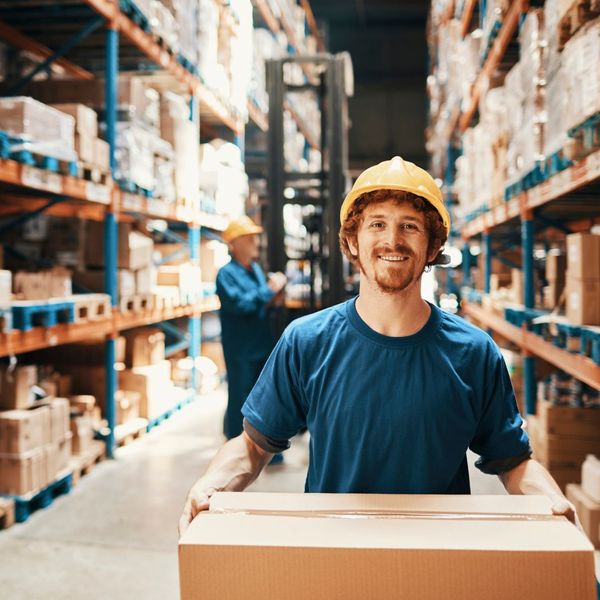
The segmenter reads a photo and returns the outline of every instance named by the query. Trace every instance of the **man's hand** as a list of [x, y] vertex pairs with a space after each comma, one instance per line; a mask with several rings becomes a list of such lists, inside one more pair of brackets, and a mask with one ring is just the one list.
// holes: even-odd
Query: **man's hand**
[[575, 525], [583, 532], [581, 524], [577, 514], [575, 508], [572, 503], [565, 499], [559, 499], [552, 505], [552, 511], [554, 515], [561, 516], [565, 516], [569, 521]]
[[210, 498], [216, 490], [212, 487], [206, 487], [202, 479], [199, 479], [190, 490], [187, 496], [182, 515], [181, 515], [178, 527], [180, 538], [186, 530], [193, 519], [201, 512], [209, 509]]
[[276, 294], [282, 291], [287, 283], [287, 278], [284, 273], [279, 272], [269, 274], [268, 281], [268, 285], [272, 291]]

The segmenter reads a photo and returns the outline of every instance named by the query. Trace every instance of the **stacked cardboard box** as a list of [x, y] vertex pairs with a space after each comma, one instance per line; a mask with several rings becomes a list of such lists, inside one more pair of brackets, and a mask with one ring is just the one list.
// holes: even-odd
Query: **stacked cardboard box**
[[[119, 223], [118, 234], [118, 288], [120, 298], [129, 298], [135, 295], [146, 296], [152, 293], [155, 283], [155, 270], [152, 259], [153, 249], [153, 243], [150, 237], [133, 228], [132, 224], [124, 223]], [[92, 292], [100, 292], [104, 290], [104, 232], [103, 223], [88, 220], [86, 229], [85, 246], [85, 262], [88, 269], [73, 273], [74, 282]]]
[[30, 365], [18, 366], [13, 369], [5, 366], [0, 367], [0, 409], [10, 410], [15, 409], [27, 409], [34, 403], [35, 399], [33, 388], [38, 382], [38, 370], [36, 366]]
[[536, 416], [527, 416], [529, 435], [534, 452], [533, 457], [547, 468], [560, 486], [564, 490], [568, 483], [579, 483], [581, 479], [581, 466], [588, 453], [600, 453], [600, 410], [589, 408], [578, 408], [567, 406], [554, 405], [547, 401], [538, 399]]
[[94, 110], [83, 104], [75, 103], [65, 103], [63, 104], [52, 104], [53, 108], [70, 115], [75, 119], [75, 149], [81, 162], [86, 166], [96, 168], [105, 173], [109, 172], [110, 168], [109, 159], [109, 144], [104, 140], [98, 138], [98, 130], [97, 115]]
[[11, 151], [27, 150], [40, 155], [52, 157], [66, 161], [76, 161], [76, 154], [74, 148], [75, 134], [75, 121], [72, 116], [65, 114], [30, 97], [9, 97], [0, 99], [0, 129], [19, 140], [11, 144]]
[[566, 255], [557, 250], [553, 250], [547, 253], [546, 260], [545, 277], [547, 284], [543, 292], [544, 308], [552, 310], [558, 306], [565, 287], [566, 271]]
[[168, 287], [175, 289], [178, 292], [181, 304], [193, 304], [201, 299], [202, 295], [202, 277], [200, 267], [189, 263], [185, 263], [180, 265], [163, 265], [158, 267], [157, 278], [157, 283], [161, 288]]
[[[550, 500], [540, 496], [406, 496], [384, 495], [230, 493], [212, 495], [210, 509], [197, 516], [179, 541], [179, 565], [181, 600], [213, 597], [227, 600], [242, 597], [251, 600], [278, 596], [278, 590], [286, 589], [286, 596], [294, 600], [321, 598], [371, 599], [396, 598], [431, 600], [446, 597], [464, 600], [523, 598], [530, 600], [596, 599], [593, 547], [582, 533], [565, 519], [551, 516]], [[231, 579], [228, 565], [235, 564], [238, 577]]]
[[571, 484], [567, 485], [567, 497], [574, 505], [579, 517], [582, 526], [588, 537], [596, 548], [600, 548], [600, 461], [595, 455], [588, 455], [582, 466], [581, 481], [581, 485]]
[[594, 235], [590, 233], [578, 233], [567, 236], [567, 255], [566, 312], [568, 320], [572, 323], [578, 325], [600, 325], [600, 235]]
[[55, 398], [39, 406], [29, 409], [19, 409], [0, 412], [0, 493], [14, 495], [25, 495], [36, 491], [48, 485], [68, 469], [71, 452], [71, 433], [69, 429], [69, 401], [63, 398]]
[[55, 268], [34, 272], [28, 272], [20, 271], [14, 274], [14, 292], [17, 298], [23, 300], [46, 300], [52, 298], [57, 298], [66, 297], [72, 295], [72, 284], [71, 273], [63, 267], [53, 267]]

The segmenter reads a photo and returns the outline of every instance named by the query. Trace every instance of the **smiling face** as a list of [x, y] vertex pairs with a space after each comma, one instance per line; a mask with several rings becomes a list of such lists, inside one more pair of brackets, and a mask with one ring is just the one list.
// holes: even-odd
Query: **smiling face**
[[439, 249], [428, 255], [429, 239], [424, 213], [415, 209], [410, 202], [391, 199], [370, 204], [365, 207], [355, 240], [348, 240], [349, 249], [356, 257], [363, 276], [378, 287], [383, 293], [399, 293], [419, 281], [426, 265], [435, 257]]

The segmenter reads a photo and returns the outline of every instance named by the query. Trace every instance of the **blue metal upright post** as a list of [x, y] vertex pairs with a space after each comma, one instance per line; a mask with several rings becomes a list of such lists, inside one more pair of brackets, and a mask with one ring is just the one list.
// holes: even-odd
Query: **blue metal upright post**
[[[524, 285], [524, 307], [530, 309], [534, 308], [535, 299], [534, 280], [534, 228], [533, 215], [528, 212], [522, 216], [522, 225], [521, 229], [522, 237], [522, 257]], [[535, 359], [527, 353], [523, 357], [524, 363], [524, 389], [525, 405], [527, 414], [536, 414], [536, 391], [535, 366]]]
[[483, 239], [484, 265], [484, 276], [483, 280], [484, 286], [484, 290], [483, 290], [486, 294], [490, 294], [491, 285], [490, 285], [492, 266], [492, 238], [490, 233], [488, 231], [484, 232], [482, 237]]
[[[106, 63], [105, 82], [106, 134], [110, 149], [110, 160], [111, 172], [114, 177], [115, 167], [115, 156], [118, 60], [118, 31], [110, 26], [106, 33]], [[110, 295], [113, 307], [117, 305], [117, 243], [117, 222], [115, 214], [112, 209], [105, 213], [104, 246], [105, 290]], [[109, 432], [106, 442], [108, 458], [113, 458], [115, 439], [114, 433], [116, 422], [115, 394], [117, 389], [117, 380], [115, 366], [115, 339], [111, 338], [106, 341], [106, 349], [105, 353], [106, 367], [105, 416], [108, 423]]]
[[463, 285], [466, 286], [471, 287], [472, 284], [471, 279], [471, 255], [470, 246], [467, 240], [464, 244], [462, 251], [463, 263]]
[[[201, 319], [197, 316], [191, 316], [189, 320], [189, 346], [188, 355], [193, 359], [192, 376], [192, 392], [195, 396], [198, 387], [197, 358], [200, 354], [201, 336]], [[200, 261], [200, 227], [196, 224], [190, 224], [188, 228], [188, 241], [190, 262], [195, 265], [198, 265]], [[190, 99], [190, 120], [197, 124], [199, 116], [197, 99], [192, 95]]]

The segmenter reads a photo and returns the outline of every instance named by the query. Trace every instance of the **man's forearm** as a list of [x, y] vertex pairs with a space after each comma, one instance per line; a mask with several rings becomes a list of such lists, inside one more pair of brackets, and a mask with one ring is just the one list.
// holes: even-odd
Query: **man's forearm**
[[509, 494], [519, 495], [520, 494], [533, 494], [544, 495], [550, 498], [554, 501], [562, 500], [565, 498], [560, 488], [549, 473], [540, 463], [533, 459], [529, 459], [524, 461], [511, 470], [504, 473], [500, 474], [500, 478]]
[[201, 479], [207, 488], [211, 488], [215, 491], [242, 491], [252, 483], [271, 459], [273, 455], [259, 448], [244, 432], [239, 436], [228, 441], [218, 452], [210, 463]]

